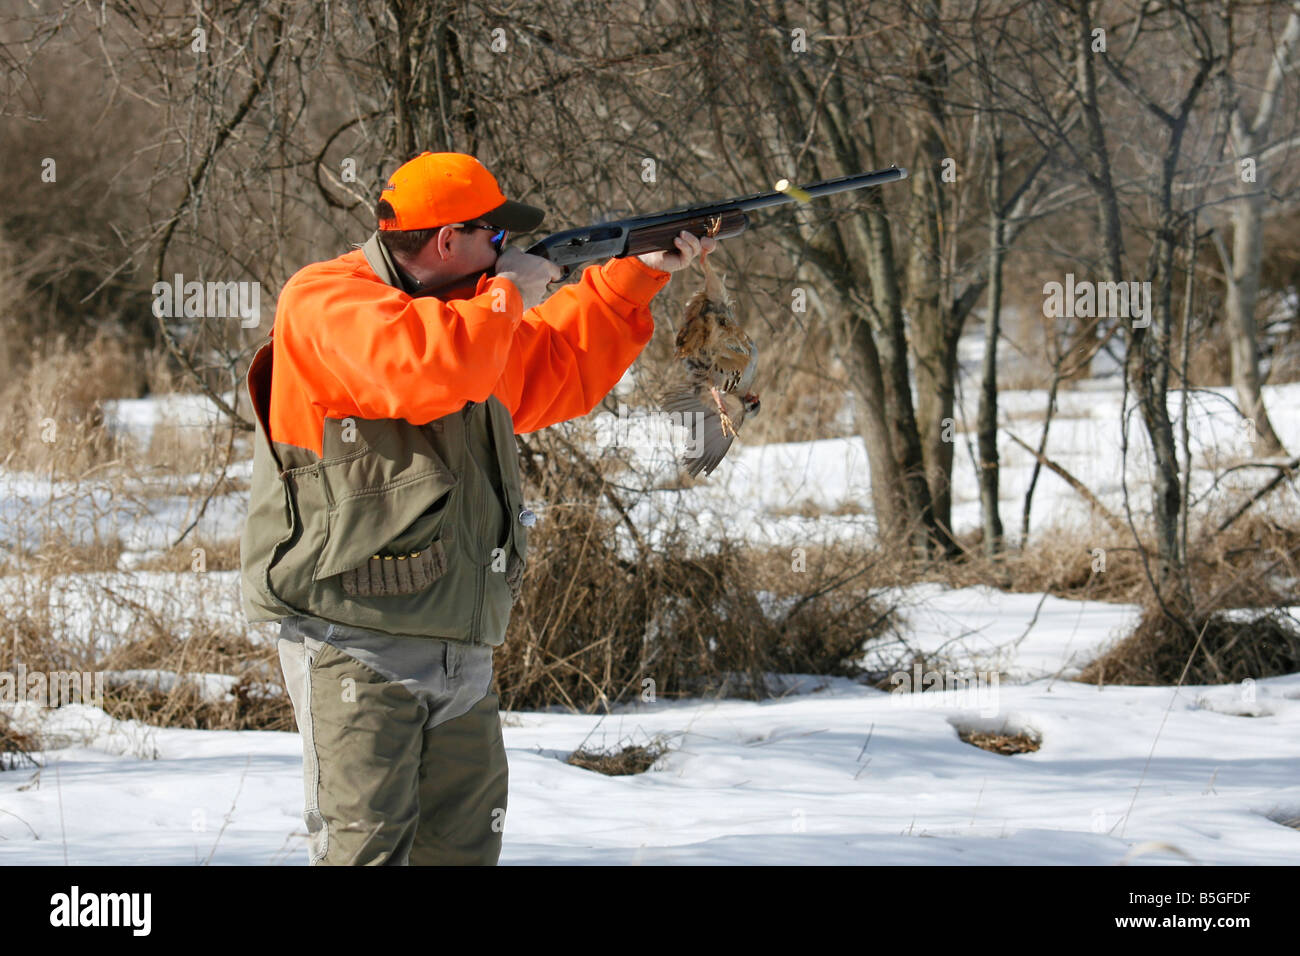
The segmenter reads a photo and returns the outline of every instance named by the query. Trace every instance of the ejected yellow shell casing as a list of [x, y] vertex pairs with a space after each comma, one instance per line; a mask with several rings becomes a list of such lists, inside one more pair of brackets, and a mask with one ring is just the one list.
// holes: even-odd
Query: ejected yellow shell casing
[[813, 198], [809, 193], [792, 184], [786, 179], [781, 179], [776, 182], [774, 186], [775, 190], [786, 194], [800, 202], [807, 203]]

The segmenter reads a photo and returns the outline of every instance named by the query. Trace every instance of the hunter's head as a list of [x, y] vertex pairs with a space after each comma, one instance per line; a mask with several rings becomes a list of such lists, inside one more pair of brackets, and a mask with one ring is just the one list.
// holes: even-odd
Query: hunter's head
[[423, 286], [439, 286], [492, 268], [510, 232], [527, 232], [538, 227], [545, 215], [542, 209], [506, 199], [492, 174], [474, 157], [459, 153], [434, 153], [426, 151], [398, 168], [386, 183], [375, 211], [380, 239], [400, 266]]

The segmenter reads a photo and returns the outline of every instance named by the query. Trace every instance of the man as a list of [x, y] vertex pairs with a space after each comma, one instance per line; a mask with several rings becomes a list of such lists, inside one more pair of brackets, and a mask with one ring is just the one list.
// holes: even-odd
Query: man
[[376, 232], [361, 249], [300, 269], [281, 290], [270, 342], [257, 351], [247, 377], [257, 430], [250, 507], [241, 545], [243, 603], [250, 621], [280, 620], [279, 657], [304, 745], [305, 816], [312, 864], [497, 864], [500, 852], [509, 778], [495, 694], [490, 693], [493, 648], [501, 644], [521, 584], [532, 512], [525, 508], [514, 436], [588, 413], [619, 380], [654, 332], [648, 303], [676, 272], [717, 243], [682, 232], [675, 251], [609, 260], [547, 298], [547, 284], [561, 277], [559, 266], [503, 246], [509, 232], [538, 228], [543, 210], [506, 199], [492, 175], [471, 155], [427, 152], [400, 167], [382, 191]]

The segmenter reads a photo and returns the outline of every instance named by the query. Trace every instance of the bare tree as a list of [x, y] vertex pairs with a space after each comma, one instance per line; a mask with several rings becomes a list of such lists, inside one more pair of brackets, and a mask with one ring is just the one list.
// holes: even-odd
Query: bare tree
[[[1227, 290], [1226, 317], [1231, 333], [1229, 338], [1232, 379], [1242, 414], [1253, 421], [1261, 455], [1285, 455], [1285, 450], [1274, 429], [1263, 402], [1258, 361], [1259, 350], [1255, 312], [1259, 297], [1263, 221], [1269, 198], [1269, 158], [1293, 144], [1269, 142], [1283, 96], [1282, 86], [1287, 73], [1292, 71], [1297, 47], [1300, 43], [1300, 4], [1294, 4], [1268, 61], [1268, 69], [1252, 116], [1248, 111], [1240, 85], [1231, 69], [1231, 50], [1226, 57], [1227, 62], [1219, 74], [1224, 105], [1230, 123], [1234, 164], [1245, 163], [1246, 169], [1236, 168], [1242, 178], [1240, 197], [1231, 206], [1232, 244], [1230, 252], [1216, 231], [1216, 246], [1223, 264]], [[1231, 10], [1224, 11], [1228, 36], [1232, 36]], [[1295, 133], [1294, 120], [1285, 134], [1288, 138]]]

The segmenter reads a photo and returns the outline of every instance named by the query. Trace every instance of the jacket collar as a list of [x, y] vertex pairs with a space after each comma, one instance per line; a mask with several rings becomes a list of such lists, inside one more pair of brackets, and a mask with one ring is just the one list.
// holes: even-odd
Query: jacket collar
[[384, 245], [379, 238], [376, 230], [362, 247], [367, 262], [384, 283], [413, 295], [418, 289], [399, 268]]
[[362, 248], [367, 262], [379, 278], [390, 286], [400, 289], [413, 297], [434, 295], [441, 300], [471, 298], [482, 292], [486, 279], [490, 278], [487, 274], [470, 276], [452, 284], [436, 288], [422, 289], [397, 265], [375, 231]]

